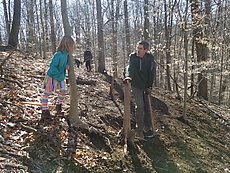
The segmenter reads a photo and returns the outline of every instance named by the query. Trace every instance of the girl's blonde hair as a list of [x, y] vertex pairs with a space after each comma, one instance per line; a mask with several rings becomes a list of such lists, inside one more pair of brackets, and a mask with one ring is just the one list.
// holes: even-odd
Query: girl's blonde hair
[[71, 52], [73, 49], [73, 47], [75, 43], [71, 36], [64, 36], [60, 42], [59, 47], [58, 45], [57, 51], [64, 51]]

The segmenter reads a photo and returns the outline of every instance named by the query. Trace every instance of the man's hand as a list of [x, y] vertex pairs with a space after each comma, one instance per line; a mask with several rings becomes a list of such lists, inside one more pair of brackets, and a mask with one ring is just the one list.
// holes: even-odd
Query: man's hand
[[145, 94], [149, 95], [150, 93], [151, 95], [152, 88], [150, 87], [145, 90]]
[[129, 77], [127, 77], [123, 79], [123, 83], [128, 83], [126, 82], [133, 80]]

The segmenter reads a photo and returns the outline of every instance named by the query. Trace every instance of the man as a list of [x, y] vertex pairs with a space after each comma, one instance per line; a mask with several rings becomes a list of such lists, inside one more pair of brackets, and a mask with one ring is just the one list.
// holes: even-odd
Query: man
[[123, 82], [127, 82], [127, 80], [131, 80], [132, 92], [135, 100], [136, 106], [135, 119], [137, 127], [136, 131], [137, 137], [142, 138], [140, 139], [154, 137], [154, 133], [152, 127], [152, 118], [150, 112], [150, 107], [148, 104], [148, 94], [150, 94], [151, 93], [153, 81], [155, 76], [156, 66], [153, 55], [149, 53], [148, 54], [149, 47], [149, 43], [145, 41], [139, 41], [137, 44], [137, 49], [135, 53], [130, 54], [129, 59], [129, 63], [127, 68], [126, 77]]
[[89, 48], [88, 47], [84, 53], [84, 60], [86, 67], [87, 71], [91, 71], [91, 66], [92, 54]]

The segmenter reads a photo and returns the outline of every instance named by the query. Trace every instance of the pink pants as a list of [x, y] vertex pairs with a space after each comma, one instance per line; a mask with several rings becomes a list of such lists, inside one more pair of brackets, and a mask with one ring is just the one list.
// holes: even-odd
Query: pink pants
[[59, 95], [58, 96], [56, 103], [58, 105], [63, 103], [61, 102], [63, 102], [66, 90], [66, 86], [64, 81], [59, 81], [55, 80], [50, 77], [46, 75], [46, 78], [45, 76], [43, 87], [44, 91], [41, 97], [42, 110], [48, 110], [48, 101], [49, 95], [50, 95], [54, 92], [55, 92]]

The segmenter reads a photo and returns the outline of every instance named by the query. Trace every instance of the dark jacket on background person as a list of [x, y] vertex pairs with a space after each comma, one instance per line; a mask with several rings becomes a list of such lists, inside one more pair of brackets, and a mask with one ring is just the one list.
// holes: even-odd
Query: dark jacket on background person
[[143, 58], [139, 58], [136, 53], [132, 53], [129, 57], [129, 64], [127, 68], [127, 71], [126, 76], [128, 76], [132, 78], [131, 83], [132, 87], [133, 87], [144, 90], [148, 88], [152, 87], [154, 78], [155, 78], [156, 72], [156, 63], [155, 63], [153, 55], [149, 53], [145, 53], [144, 57]]
[[86, 50], [84, 53], [84, 62], [91, 60], [92, 60], [92, 54], [90, 50]]

